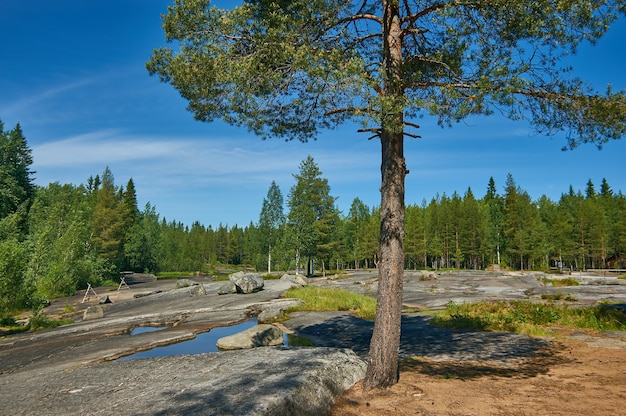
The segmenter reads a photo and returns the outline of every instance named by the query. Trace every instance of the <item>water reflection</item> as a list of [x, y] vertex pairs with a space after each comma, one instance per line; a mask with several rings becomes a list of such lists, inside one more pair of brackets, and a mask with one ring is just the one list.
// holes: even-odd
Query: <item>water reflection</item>
[[168, 328], [167, 326], [157, 327], [151, 327], [147, 326], [145, 327], [137, 327], [133, 329], [130, 333], [131, 336], [138, 335], [144, 333], [154, 332], [157, 331]]
[[[245, 322], [231, 326], [214, 328], [207, 332], [199, 334], [193, 339], [144, 351], [141, 351], [131, 355], [119, 358], [119, 360], [128, 360], [188, 354], [195, 354], [219, 351], [216, 345], [218, 339], [238, 333], [257, 325], [257, 320], [254, 318]], [[299, 337], [292, 334], [283, 334], [284, 346], [313, 346], [313, 343], [307, 338]], [[159, 330], [167, 327], [137, 327], [131, 333], [131, 335]]]

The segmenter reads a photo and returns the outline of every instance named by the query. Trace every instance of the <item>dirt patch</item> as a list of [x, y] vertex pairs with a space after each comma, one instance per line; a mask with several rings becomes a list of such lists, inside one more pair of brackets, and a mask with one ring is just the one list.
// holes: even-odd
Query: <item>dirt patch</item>
[[364, 392], [361, 381], [336, 400], [331, 416], [430, 415], [613, 415], [623, 414], [626, 404], [626, 348], [612, 346], [608, 348], [593, 346], [588, 342], [567, 339], [551, 342], [549, 347], [542, 350], [531, 360], [516, 368], [493, 367], [480, 362], [436, 361], [421, 358], [402, 362], [400, 382], [391, 388], [381, 391]]

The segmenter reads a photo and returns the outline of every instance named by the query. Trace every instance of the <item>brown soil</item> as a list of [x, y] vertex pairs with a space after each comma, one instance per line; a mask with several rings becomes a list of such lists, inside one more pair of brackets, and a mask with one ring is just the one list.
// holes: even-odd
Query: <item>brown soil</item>
[[550, 348], [542, 351], [533, 359], [515, 368], [492, 367], [483, 363], [436, 362], [423, 359], [417, 359], [402, 363], [399, 383], [386, 390], [365, 392], [360, 382], [338, 399], [332, 409], [331, 416], [432, 415], [583, 415], [589, 416], [626, 414], [626, 348], [613, 346], [605, 347], [596, 347], [582, 341], [566, 339], [552, 342]]

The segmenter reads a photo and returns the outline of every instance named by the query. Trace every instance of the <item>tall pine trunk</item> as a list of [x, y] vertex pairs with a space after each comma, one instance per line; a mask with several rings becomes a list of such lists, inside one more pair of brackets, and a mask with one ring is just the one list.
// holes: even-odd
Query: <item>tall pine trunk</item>
[[403, 92], [401, 78], [402, 52], [400, 19], [398, 1], [383, 1], [384, 16], [383, 38], [384, 46], [385, 86], [384, 94], [388, 104], [383, 107], [381, 141], [382, 153], [381, 174], [382, 178], [381, 195], [381, 217], [379, 251], [380, 255], [377, 306], [374, 329], [370, 345], [369, 362], [364, 383], [366, 389], [385, 388], [397, 383], [399, 375], [398, 360], [400, 341], [402, 297], [403, 285], [405, 207], [404, 203], [406, 167], [403, 152]]

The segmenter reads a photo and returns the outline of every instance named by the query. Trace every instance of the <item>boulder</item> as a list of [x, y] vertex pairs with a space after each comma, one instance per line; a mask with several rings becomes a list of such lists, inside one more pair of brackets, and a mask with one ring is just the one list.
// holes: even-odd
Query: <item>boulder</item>
[[263, 310], [258, 316], [257, 319], [260, 324], [269, 323], [275, 322], [283, 316], [284, 309], [279, 307], [272, 307]]
[[178, 279], [176, 283], [176, 289], [192, 286], [196, 283], [188, 279]]
[[257, 319], [258, 323], [273, 323], [283, 318], [285, 311], [304, 302], [299, 299], [279, 299], [261, 305], [257, 305], [256, 311], [259, 312]]
[[195, 285], [190, 288], [189, 293], [191, 297], [197, 296], [201, 296], [206, 295], [206, 290], [204, 286], [205, 285], [197, 284], [199, 285]]
[[264, 281], [262, 277], [257, 273], [251, 273], [237, 272], [229, 276], [229, 280], [236, 285], [237, 293], [241, 293], [245, 294], [257, 292], [263, 289]]
[[83, 316], [83, 320], [89, 320], [103, 318], [104, 316], [104, 310], [101, 306], [97, 305], [95, 306], [90, 306], [84, 311]]
[[286, 280], [291, 282], [295, 285], [302, 286], [306, 286], [310, 283], [307, 277], [300, 275], [294, 275], [284, 274], [281, 278], [281, 280]]
[[265, 346], [274, 346], [283, 345], [283, 332], [275, 326], [267, 324], [261, 324], [236, 334], [218, 339], [216, 346], [221, 350], [230, 350], [247, 349]]
[[112, 303], [112, 302], [108, 295], [102, 295], [99, 300], [99, 304], [105, 304]]
[[218, 295], [232, 294], [237, 293], [237, 288], [235, 284], [231, 281], [230, 280], [228, 281], [223, 283], [218, 289]]

